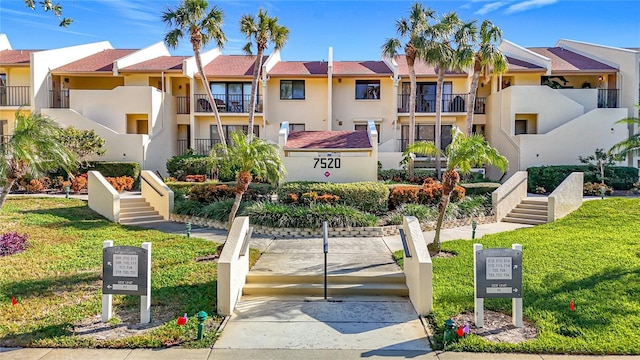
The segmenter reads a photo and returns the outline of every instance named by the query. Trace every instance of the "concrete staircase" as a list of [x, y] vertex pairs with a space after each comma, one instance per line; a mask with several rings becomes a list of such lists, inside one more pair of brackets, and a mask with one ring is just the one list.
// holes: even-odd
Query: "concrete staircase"
[[[389, 271], [381, 272], [361, 271], [363, 272], [329, 274], [327, 278], [327, 296], [409, 296], [404, 273], [400, 271]], [[249, 272], [246, 285], [243, 289], [243, 295], [275, 296], [280, 295], [319, 296], [324, 296], [324, 275], [285, 275], [269, 274], [262, 272]]]
[[120, 198], [120, 212], [119, 223], [126, 225], [134, 225], [142, 223], [148, 223], [164, 221], [163, 217], [159, 215], [159, 212], [154, 209], [143, 197], [133, 197], [129, 198]]
[[534, 225], [543, 224], [548, 222], [548, 197], [540, 197], [530, 198], [530, 197], [522, 200], [506, 217], [501, 220], [505, 222], [527, 224]]

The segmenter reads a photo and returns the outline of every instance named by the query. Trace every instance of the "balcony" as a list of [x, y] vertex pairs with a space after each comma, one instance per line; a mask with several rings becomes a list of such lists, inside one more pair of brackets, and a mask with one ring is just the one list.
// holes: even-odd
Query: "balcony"
[[189, 114], [190, 112], [190, 104], [189, 97], [185, 96], [176, 96], [176, 98], [177, 104], [176, 102], [177, 110], [177, 114]]
[[[468, 94], [443, 94], [442, 103], [442, 113], [451, 113], [455, 112], [459, 113], [463, 113], [467, 112], [466, 105], [468, 98]], [[425, 99], [425, 94], [417, 94], [416, 99], [416, 107], [415, 111], [419, 113], [435, 113], [436, 99]], [[410, 94], [398, 94], [399, 113], [409, 113], [409, 104]], [[477, 97], [475, 100], [474, 114], [485, 114], [485, 97]]]
[[[217, 110], [220, 113], [249, 113], [250, 95], [213, 94]], [[195, 112], [206, 113], [214, 111], [209, 101], [207, 94], [194, 94], [195, 102]], [[258, 97], [256, 104], [256, 112], [262, 112], [262, 98]]]
[[26, 106], [30, 105], [30, 86], [0, 86], [0, 106]]
[[69, 89], [63, 89], [61, 90], [50, 90], [49, 107], [52, 108], [69, 108]]
[[598, 89], [598, 98], [597, 102], [598, 108], [618, 108], [619, 89]]
[[11, 135], [0, 135], [0, 145], [2, 145], [6, 143], [11, 139]]
[[194, 150], [196, 154], [203, 155], [208, 155], [211, 150], [215, 144], [220, 143], [220, 139], [195, 139], [195, 143]]

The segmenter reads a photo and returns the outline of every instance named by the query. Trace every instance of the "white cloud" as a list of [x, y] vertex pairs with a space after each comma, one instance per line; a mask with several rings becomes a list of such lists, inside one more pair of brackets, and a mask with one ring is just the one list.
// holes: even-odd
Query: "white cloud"
[[559, 0], [526, 0], [528, 1], [521, 2], [510, 6], [505, 10], [505, 14], [511, 14], [537, 8], [552, 4], [557, 2]]
[[496, 10], [504, 6], [510, 2], [506, 1], [499, 1], [497, 2], [488, 3], [484, 5], [479, 9], [474, 13], [478, 15], [483, 15]]

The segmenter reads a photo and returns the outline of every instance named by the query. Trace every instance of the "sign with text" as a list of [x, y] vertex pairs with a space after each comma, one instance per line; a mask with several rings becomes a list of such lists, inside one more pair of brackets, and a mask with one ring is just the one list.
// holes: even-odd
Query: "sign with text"
[[498, 248], [490, 249], [476, 251], [476, 298], [522, 298], [522, 252], [518, 250]]
[[127, 246], [117, 246], [113, 247], [108, 247], [103, 249], [103, 284], [102, 288], [103, 294], [142, 295], [147, 295], [147, 279], [149, 275], [147, 272], [147, 250], [142, 248]]

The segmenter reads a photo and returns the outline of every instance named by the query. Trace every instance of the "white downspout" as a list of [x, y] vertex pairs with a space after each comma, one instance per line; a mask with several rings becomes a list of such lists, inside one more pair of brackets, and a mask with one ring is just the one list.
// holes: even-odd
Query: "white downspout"
[[332, 81], [333, 59], [333, 51], [332, 47], [329, 47], [328, 56], [328, 67], [327, 72], [328, 90], [327, 113], [327, 130], [330, 131], [332, 130], [332, 120], [333, 122], [332, 115]]

